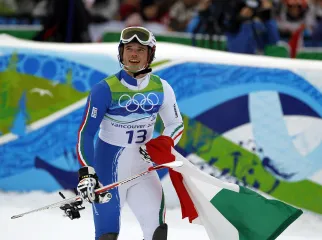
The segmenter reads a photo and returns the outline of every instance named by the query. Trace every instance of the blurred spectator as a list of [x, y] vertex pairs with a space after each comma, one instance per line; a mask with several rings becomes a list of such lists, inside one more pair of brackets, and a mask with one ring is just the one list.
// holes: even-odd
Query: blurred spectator
[[273, 6], [272, 11], [273, 15], [275, 16], [279, 16], [281, 12], [282, 6], [283, 5], [282, 2], [283, 1], [285, 0], [271, 0]]
[[[272, 1], [268, 0], [244, 0], [239, 6], [239, 12], [237, 13], [236, 24], [234, 27], [233, 23], [226, 32], [228, 50], [231, 52], [253, 54], [258, 53], [262, 53], [264, 49], [267, 45], [275, 45], [280, 39], [276, 22], [273, 17]], [[227, 20], [224, 17], [223, 20]]]
[[144, 23], [142, 16], [141, 17], [140, 13], [134, 13], [132, 14], [128, 17], [126, 18], [124, 23], [125, 25], [125, 27], [136, 26], [142, 26]]
[[140, 3], [142, 1], [138, 0], [125, 0], [121, 3], [119, 11], [120, 19], [122, 21], [123, 21], [132, 14], [135, 13], [140, 13], [141, 8]]
[[88, 10], [87, 10], [83, 0], [47, 0], [47, 1], [39, 3], [37, 10], [34, 14], [45, 15], [43, 30], [33, 39], [40, 41], [66, 42], [68, 43], [75, 42], [79, 43], [84, 42], [90, 42], [91, 40], [89, 35], [88, 28], [90, 21], [90, 16]]
[[144, 20], [147, 21], [157, 21], [159, 8], [159, 1], [155, 0], [141, 0], [141, 14]]
[[314, 2], [312, 3], [314, 3], [313, 7], [314, 11], [314, 15], [316, 22], [318, 22], [322, 20], [322, 0], [314, 0]]
[[312, 45], [315, 47], [321, 47], [322, 45], [322, 0], [315, 0], [314, 3], [314, 15], [315, 21], [312, 32]]
[[147, 21], [157, 22], [168, 25], [169, 21], [169, 13], [171, 6], [177, 1], [175, 0], [141, 0], [141, 9], [142, 13], [141, 13], [144, 20]]
[[189, 25], [189, 31], [195, 33], [220, 34], [224, 33], [227, 39], [227, 47], [230, 52], [254, 54], [263, 50], [266, 45], [275, 44], [280, 40], [276, 23], [273, 17], [272, 2], [268, 0], [228, 0], [224, 1], [216, 0], [210, 4], [210, 0], [203, 0], [201, 6], [199, 3], [199, 13], [197, 18], [199, 18], [199, 22], [197, 23], [193, 20]]
[[194, 16], [189, 22], [186, 29], [187, 32], [200, 33], [209, 33], [211, 27], [216, 23], [217, 17], [214, 7], [211, 0], [201, 0], [198, 4], [196, 10], [197, 10], [195, 15]]
[[110, 20], [114, 20], [117, 15], [118, 14], [120, 5], [119, 0], [83, 0], [85, 1], [85, 5], [87, 9], [89, 12], [90, 17], [90, 21], [93, 23], [106, 22]]
[[[75, 1], [75, 6], [77, 9], [77, 5], [81, 4], [85, 10], [88, 20], [92, 23], [97, 23], [106, 22], [115, 18], [119, 10], [119, 0], [73, 0]], [[35, 7], [32, 13], [34, 16], [43, 17], [47, 15], [48, 7], [48, 5], [51, 0], [43, 0], [41, 1], [37, 1], [39, 2]], [[78, 2], [83, 1], [83, 3]]]
[[311, 34], [311, 32], [314, 22], [314, 15], [313, 11], [312, 6], [310, 7], [308, 0], [282, 0], [282, 5], [280, 14], [277, 19], [278, 23], [278, 27], [280, 32], [282, 36], [286, 36], [289, 37], [303, 25], [308, 32], [307, 34]]
[[125, 21], [125, 25], [128, 26], [139, 26], [143, 24], [143, 19], [141, 16], [141, 4], [140, 6], [141, 1], [139, 0], [124, 0], [121, 4], [120, 6], [119, 15], [121, 21]]
[[196, 12], [198, 7], [198, 0], [179, 0], [170, 8], [169, 17], [169, 24], [168, 26], [170, 31], [175, 31], [182, 32], [186, 31], [187, 27], [189, 23], [192, 19]]
[[315, 19], [318, 21], [322, 20], [322, 0], [314, 0], [313, 4], [314, 12]]

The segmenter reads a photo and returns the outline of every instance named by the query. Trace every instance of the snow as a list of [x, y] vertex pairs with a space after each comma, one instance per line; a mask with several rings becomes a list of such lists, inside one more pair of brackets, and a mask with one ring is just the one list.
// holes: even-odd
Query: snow
[[[28, 194], [6, 193], [0, 193], [0, 226], [4, 227], [0, 233], [0, 239], [12, 240], [15, 239], [27, 239], [24, 237], [28, 235], [28, 239], [38, 240], [71, 239], [71, 237], [79, 239], [94, 239], [94, 228], [92, 220], [92, 213], [90, 207], [81, 212], [82, 216], [81, 219], [71, 221], [68, 217], [62, 217], [63, 213], [60, 209], [52, 209], [28, 215], [18, 219], [10, 219], [11, 216], [43, 206], [60, 200], [60, 196], [56, 193], [46, 194], [39, 192], [34, 192]], [[182, 223], [173, 223], [180, 220], [180, 212], [177, 210], [167, 212], [167, 217], [171, 225], [177, 225], [171, 230], [171, 239], [178, 239], [178, 236], [188, 236], [194, 239], [207, 239], [207, 235], [201, 226], [195, 226], [192, 228], [188, 229], [189, 225], [184, 221], [179, 221]], [[119, 237], [119, 240], [139, 239], [143, 239], [141, 231], [135, 218], [128, 206], [126, 205], [123, 212], [122, 230]], [[71, 193], [65, 192], [64, 195], [71, 195]]]
[[[72, 221], [68, 218], [63, 216], [63, 212], [58, 209], [51, 209], [35, 213], [16, 219], [10, 219], [11, 216], [60, 201], [61, 199], [57, 192], [53, 193], [47, 193], [37, 192], [22, 193], [8, 192], [0, 192], [0, 224], [1, 228], [0, 235], [0, 240], [15, 240], [19, 239], [34, 240], [63, 240], [76, 239], [83, 240], [94, 239], [94, 228], [92, 220], [92, 215], [91, 208], [88, 204], [85, 210], [81, 212], [82, 218]], [[279, 236], [278, 240], [322, 240], [322, 216], [306, 212]], [[169, 233], [168, 240], [188, 239], [208, 240], [207, 234], [202, 226], [188, 223], [186, 219], [182, 221], [180, 209], [167, 209], [166, 220], [169, 226]], [[122, 225], [119, 240], [142, 240], [143, 238], [139, 225], [131, 211], [126, 204], [122, 213]], [[64, 191], [66, 197], [72, 196], [72, 192]]]

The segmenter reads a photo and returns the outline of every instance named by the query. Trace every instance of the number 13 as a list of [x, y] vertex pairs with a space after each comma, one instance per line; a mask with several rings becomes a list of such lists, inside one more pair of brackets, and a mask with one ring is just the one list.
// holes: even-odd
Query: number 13
[[[135, 143], [141, 143], [145, 142], [147, 133], [147, 130], [143, 130], [145, 129], [141, 130], [138, 130], [137, 133], [137, 137], [136, 135], [137, 141], [136, 139]], [[126, 132], [126, 134], [130, 134], [129, 135], [128, 143], [131, 144], [133, 142], [134, 130], [131, 130]]]

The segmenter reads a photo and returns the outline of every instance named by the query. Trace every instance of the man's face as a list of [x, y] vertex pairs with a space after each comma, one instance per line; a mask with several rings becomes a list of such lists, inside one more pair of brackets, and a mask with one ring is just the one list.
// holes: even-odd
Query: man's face
[[123, 54], [123, 62], [129, 71], [134, 72], [141, 69], [147, 65], [148, 51], [148, 46], [145, 46], [138, 43], [127, 43], [129, 44], [125, 44]]

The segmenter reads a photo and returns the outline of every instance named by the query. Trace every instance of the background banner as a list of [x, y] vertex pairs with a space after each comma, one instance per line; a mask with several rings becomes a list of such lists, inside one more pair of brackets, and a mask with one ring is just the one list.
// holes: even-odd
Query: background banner
[[[322, 214], [322, 123], [321, 119], [322, 113], [322, 63], [318, 62], [232, 54], [228, 53], [167, 43], [158, 43], [153, 72], [170, 83], [175, 91], [180, 109], [184, 118], [185, 130], [182, 138], [177, 147], [178, 151], [186, 156], [196, 165], [213, 176], [253, 188], [301, 208]], [[14, 191], [73, 189], [77, 184], [77, 171], [79, 167], [75, 149], [77, 134], [88, 92], [94, 84], [120, 70], [117, 55], [117, 43], [77, 44], [67, 45], [25, 41], [2, 35], [0, 42], [0, 190]], [[162, 122], [158, 121], [155, 130], [156, 135], [162, 131]], [[162, 172], [159, 177], [163, 177], [166, 172]]]

